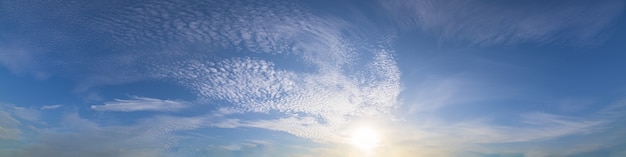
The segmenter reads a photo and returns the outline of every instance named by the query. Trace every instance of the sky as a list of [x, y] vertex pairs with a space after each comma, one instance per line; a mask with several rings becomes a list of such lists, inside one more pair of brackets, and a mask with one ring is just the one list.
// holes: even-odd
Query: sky
[[68, 1], [4, 0], [0, 2], [0, 156], [47, 157], [191, 157], [214, 156], [237, 157], [355, 157], [395, 156], [402, 157], [626, 157], [626, 31], [625, 0], [499, 0], [317, 0], [313, 1], [293, 0], [152, 0]]

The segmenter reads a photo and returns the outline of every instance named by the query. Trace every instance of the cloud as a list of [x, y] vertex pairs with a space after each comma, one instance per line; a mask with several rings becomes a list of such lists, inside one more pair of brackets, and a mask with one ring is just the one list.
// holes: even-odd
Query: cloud
[[564, 44], [578, 46], [594, 45], [601, 42], [610, 34], [611, 26], [622, 13], [624, 8], [624, 1], [616, 0], [588, 1], [577, 0], [566, 3], [559, 3], [555, 1], [542, 1], [523, 3], [505, 1], [468, 1], [406, 0], [396, 0], [394, 1], [384, 1], [380, 2], [400, 27], [404, 29], [411, 29], [420, 28], [426, 31], [435, 32], [444, 43], [467, 43], [482, 46], [505, 44], [535, 43], [540, 44]]
[[503, 126], [495, 125], [483, 120], [471, 121], [449, 124], [447, 129], [453, 132], [442, 131], [447, 135], [441, 136], [456, 136], [457, 139], [464, 142], [481, 143], [502, 143], [521, 142], [540, 141], [549, 140], [565, 136], [587, 134], [602, 131], [607, 122], [606, 120], [589, 120], [550, 114], [537, 112], [523, 115], [521, 120], [524, 124], [517, 126]]
[[[320, 17], [310, 13], [310, 9], [291, 1], [274, 1], [266, 3], [242, 3], [238, 1], [228, 1], [224, 0], [207, 2], [185, 2], [169, 0], [142, 3], [132, 6], [116, 8], [112, 13], [103, 14], [94, 18], [90, 26], [98, 31], [112, 35], [111, 41], [123, 47], [134, 47], [138, 45], [158, 45], [166, 51], [162, 52], [164, 56], [177, 56], [192, 53], [198, 56], [203, 56], [207, 49], [210, 53], [221, 53], [214, 50], [231, 50], [249, 52], [277, 54], [300, 53], [312, 49], [341, 49], [344, 43], [337, 35], [342, 28], [349, 27], [347, 23], [333, 17]], [[189, 46], [200, 48], [203, 52], [190, 52]], [[180, 43], [198, 43], [203, 45], [188, 45]], [[333, 57], [331, 56], [314, 56], [318, 54], [311, 54], [310, 57]], [[350, 32], [358, 30], [347, 30], [343, 32]], [[137, 25], [127, 25], [133, 23]], [[174, 3], [178, 5], [170, 5]]]
[[603, 152], [617, 155], [625, 144], [623, 131], [626, 125], [623, 121], [625, 108], [622, 101], [616, 102], [596, 112], [583, 115], [572, 116], [553, 114], [542, 112], [530, 112], [516, 115], [510, 123], [505, 124], [499, 123], [497, 119], [481, 118], [468, 119], [459, 121], [448, 121], [432, 117], [414, 119], [410, 121], [391, 123], [384, 128], [391, 128], [385, 134], [386, 140], [383, 145], [393, 149], [402, 156], [452, 156], [469, 153], [480, 156], [490, 156], [488, 154], [532, 156], [573, 156], [578, 154]]
[[44, 134], [44, 137], [34, 145], [26, 148], [19, 152], [19, 156], [23, 156], [42, 157], [46, 156], [51, 157], [76, 157], [83, 156], [106, 157], [114, 156], [117, 157], [124, 157], [139, 156], [143, 157], [154, 156], [166, 156], [163, 152], [156, 149], [151, 149], [151, 144], [142, 142], [130, 141], [131, 137], [124, 133], [111, 130], [92, 130], [92, 133], [50, 134]]
[[267, 141], [257, 140], [250, 140], [240, 143], [221, 146], [216, 146], [210, 145], [209, 148], [216, 149], [220, 149], [230, 151], [240, 151], [243, 149], [247, 149], [254, 148], [265, 145], [272, 145], [273, 143]]
[[[175, 82], [193, 91], [199, 98], [193, 105], [217, 105], [217, 114], [192, 117], [157, 116], [140, 120], [135, 124], [119, 126], [102, 125], [74, 114], [64, 116], [61, 128], [50, 128], [44, 132], [18, 156], [166, 156], [168, 151], [176, 151], [187, 137], [176, 134], [181, 131], [209, 127], [234, 129], [251, 127], [284, 132], [320, 143], [344, 144], [349, 133], [345, 131], [359, 120], [371, 118], [381, 121], [380, 130], [393, 140], [384, 142], [381, 148], [405, 147], [409, 151], [450, 156], [448, 151], [456, 150], [491, 151], [475, 145], [491, 144], [528, 143], [596, 133], [615, 120], [608, 118], [578, 118], [538, 112], [524, 114], [519, 118], [520, 126], [500, 125], [488, 119], [476, 119], [454, 122], [430, 119], [413, 123], [403, 121], [394, 123], [394, 112], [399, 106], [397, 98], [401, 91], [401, 73], [389, 43], [379, 43], [364, 39], [352, 39], [369, 35], [354, 33], [360, 31], [377, 34], [373, 31], [353, 30], [355, 24], [339, 18], [315, 15], [304, 7], [285, 1], [277, 1], [247, 4], [229, 0], [200, 2], [187, 2], [167, 0], [141, 3], [125, 2], [107, 5], [105, 9], [78, 9], [95, 7], [79, 2], [57, 2], [46, 8], [58, 8], [54, 15], [32, 12], [6, 11], [30, 27], [51, 22], [55, 27], [44, 25], [47, 29], [34, 33], [38, 41], [71, 49], [53, 56], [70, 57], [76, 61], [58, 61], [67, 71], [90, 72], [80, 74], [83, 88], [98, 85], [130, 82], [145, 79], [159, 79]], [[385, 2], [385, 6], [399, 24], [410, 29], [417, 27], [434, 32], [447, 42], [464, 42], [485, 46], [502, 44], [539, 43], [593, 44], [601, 41], [604, 34], [623, 7], [623, 2], [608, 0], [593, 4], [577, 1], [559, 7], [532, 3], [516, 6], [480, 1], [476, 2], [415, 0]], [[454, 80], [445, 80], [440, 82], [426, 82], [415, 97], [420, 100], [413, 110], [419, 113], [433, 110], [457, 101], [461, 92], [477, 92]], [[193, 107], [189, 102], [140, 97], [133, 97], [90, 106], [93, 110], [108, 112], [159, 111], [169, 112]], [[0, 139], [14, 139], [22, 133], [20, 120], [37, 120], [38, 116], [28, 108], [14, 108], [6, 112], [0, 111]], [[10, 68], [23, 68], [40, 55], [11, 53], [0, 51], [0, 64]], [[237, 150], [264, 144], [260, 142], [217, 146], [222, 149]], [[83, 53], [85, 49], [64, 45], [70, 43], [79, 45], [91, 42], [100, 44], [96, 46], [88, 44], [77, 47], [97, 47], [102, 53]], [[73, 42], [67, 39], [45, 37], [55, 35], [89, 39], [88, 42]], [[68, 23], [82, 28], [68, 31], [60, 28], [73, 29], [58, 23]], [[62, 106], [53, 104], [39, 109], [54, 109]], [[502, 93], [486, 94], [491, 98]], [[26, 8], [10, 4], [10, 8]], [[43, 6], [51, 3], [32, 3]], [[389, 128], [399, 128], [398, 133]], [[261, 113], [261, 117], [249, 116]], [[4, 58], [18, 58], [10, 61]]]
[[[177, 135], [177, 131], [192, 130], [204, 126], [208, 126], [209, 120], [204, 117], [178, 117], [158, 116], [142, 119], [132, 125], [116, 126], [104, 126], [90, 120], [83, 118], [77, 113], [70, 113], [64, 114], [60, 122], [60, 126], [44, 128], [29, 140], [33, 142], [23, 146], [11, 153], [15, 156], [26, 156], [39, 157], [48, 156], [52, 157], [79, 156], [111, 156], [120, 157], [143, 156], [157, 156], [161, 157], [174, 156], [180, 156], [171, 151], [180, 145], [179, 141], [190, 138]], [[23, 145], [19, 143], [15, 145]]]
[[[352, 41], [353, 37], [377, 36], [380, 32], [373, 30], [363, 30], [362, 25], [349, 22], [343, 18], [315, 15], [311, 8], [288, 1], [275, 1], [264, 3], [244, 3], [230, 0], [203, 2], [165, 1], [106, 3], [106, 9], [79, 9], [101, 7], [96, 4], [80, 2], [53, 2], [45, 4], [35, 3], [32, 7], [18, 3], [7, 4], [10, 9], [4, 10], [9, 19], [20, 19], [27, 27], [23, 27], [24, 40], [42, 41], [31, 45], [45, 45], [53, 42], [55, 47], [66, 47], [62, 53], [55, 54], [61, 61], [54, 65], [70, 76], [79, 77], [78, 91], [84, 91], [94, 86], [130, 82], [146, 79], [157, 79], [176, 82], [197, 94], [202, 104], [213, 104], [218, 101], [225, 102], [220, 107], [232, 109], [229, 114], [264, 113], [276, 112], [279, 117], [268, 121], [285, 119], [297, 114], [320, 121], [317, 125], [337, 129], [358, 118], [372, 116], [386, 117], [396, 105], [396, 97], [400, 91], [400, 72], [396, 65], [393, 49], [387, 49], [389, 43], [380, 43], [380, 38], [362, 38]], [[119, 99], [99, 105], [91, 105], [92, 109], [98, 111], [174, 111], [189, 107], [189, 103], [151, 98], [134, 97], [128, 100]], [[42, 8], [34, 9], [38, 14], [26, 13], [14, 8]], [[37, 40], [27, 38], [35, 29]], [[53, 14], [46, 8], [63, 8]], [[304, 137], [313, 137], [312, 132], [296, 135]], [[93, 52], [93, 47], [103, 47], [90, 55], [82, 52]], [[50, 23], [56, 27], [42, 27], [41, 23]], [[77, 58], [71, 62], [62, 61], [66, 58]], [[236, 57], [231, 54], [241, 54], [247, 57]], [[292, 121], [293, 127], [302, 121]], [[281, 127], [281, 131], [295, 130]], [[85, 29], [71, 29], [78, 26]], [[43, 46], [46, 50], [54, 48]]]
[[0, 139], [10, 139], [14, 140], [18, 139], [18, 136], [23, 132], [18, 128], [21, 124], [19, 121], [14, 118], [8, 113], [4, 111], [0, 110]]
[[[44, 79], [49, 77], [49, 74], [39, 69], [38, 64], [39, 57], [36, 57], [40, 54], [35, 53], [30, 50], [25, 50], [20, 47], [11, 45], [9, 46], [4, 44], [0, 44], [0, 64], [8, 69], [13, 73], [18, 74], [32, 74], [35, 78], [40, 79]], [[0, 41], [5, 41], [0, 38]]]
[[1, 47], [2, 51], [0, 51], [0, 63], [4, 66], [13, 71], [17, 71], [24, 70], [24, 68], [31, 67], [34, 61], [33, 56], [33, 54], [27, 51], [21, 50], [17, 50]]
[[343, 124], [334, 122], [329, 124], [323, 124], [319, 122], [317, 118], [311, 117], [293, 117], [283, 118], [271, 120], [265, 120], [251, 121], [240, 124], [239, 127], [251, 127], [267, 129], [271, 130], [287, 132], [296, 136], [305, 138], [310, 139], [317, 142], [328, 143], [342, 143], [346, 141], [344, 135], [340, 133], [342, 133], [347, 125], [348, 124]]
[[[50, 65], [55, 67], [47, 70], [63, 73], [80, 81], [77, 88], [80, 92], [95, 86], [124, 83], [147, 79], [162, 78], [159, 67], [196, 59], [202, 62], [228, 56], [234, 52], [252, 56], [279, 55], [299, 55], [299, 59], [325, 66], [327, 68], [339, 68], [335, 65], [348, 64], [357, 54], [355, 50], [365, 47], [377, 47], [368, 42], [379, 40], [363, 38], [357, 42], [349, 41], [345, 37], [356, 36], [366, 36], [380, 33], [372, 30], [363, 30], [363, 25], [355, 25], [336, 17], [319, 16], [311, 13], [311, 9], [291, 1], [275, 1], [264, 3], [246, 3], [226, 0], [206, 2], [190, 1], [163, 0], [159, 1], [142, 2], [106, 3], [106, 10], [81, 8], [105, 7], [97, 4], [82, 2], [54, 2], [43, 4], [26, 5], [21, 3], [8, 3], [5, 11], [8, 19], [20, 21], [26, 26], [14, 36], [27, 41], [38, 41], [33, 43], [28, 43], [21, 47], [41, 47], [45, 50], [60, 47], [67, 48], [63, 52], [45, 59], [39, 66]], [[15, 8], [35, 8], [36, 13], [27, 13]], [[64, 8], [54, 14], [48, 14], [50, 8]], [[99, 53], [97, 57], [82, 53], [86, 51]], [[42, 27], [42, 23], [49, 23], [55, 27]], [[78, 58], [70, 62], [64, 61], [65, 58]], [[95, 50], [90, 49], [98, 46], [107, 48]], [[45, 52], [41, 52], [39, 56], [47, 56]], [[75, 27], [80, 27], [85, 29], [71, 29]], [[107, 43], [94, 45], [92, 43]]]
[[[390, 46], [367, 40], [350, 40], [349, 36], [358, 31], [346, 21], [331, 17], [322, 17], [306, 12], [306, 8], [282, 1], [272, 2], [271, 7], [262, 7], [267, 4], [250, 5], [232, 3], [228, 1], [215, 1], [204, 11], [196, 11], [195, 6], [204, 4], [189, 5], [185, 3], [176, 8], [168, 7], [167, 2], [147, 3], [135, 8], [126, 8], [116, 17], [124, 20], [103, 19], [101, 25], [112, 28], [102, 28], [121, 38], [120, 42], [136, 45], [151, 43], [167, 43], [171, 40], [203, 43], [207, 41], [206, 47], [210, 53], [220, 54], [222, 49], [246, 53], [249, 57], [212, 57], [203, 60], [202, 54], [183, 60], [174, 59], [164, 64], [148, 68], [158, 78], [175, 82], [194, 91], [202, 103], [226, 102], [220, 105], [220, 109], [227, 109], [229, 114], [264, 113], [276, 113], [278, 117], [267, 121], [279, 121], [296, 114], [300, 118], [312, 118], [321, 122], [313, 124], [336, 130], [356, 119], [373, 116], [389, 117], [391, 110], [397, 107], [396, 97], [400, 91], [400, 73], [392, 50], [383, 48]], [[155, 31], [151, 37], [146, 35], [143, 27], [128, 27], [122, 30], [114, 26], [129, 22], [147, 24]], [[314, 138], [320, 141], [336, 141], [332, 139], [323, 140], [313, 135], [307, 135], [315, 132], [297, 133], [292, 129], [280, 127], [282, 131], [289, 132], [301, 137]], [[166, 56], [178, 55], [183, 56], [194, 53], [182, 50], [168, 51]], [[190, 16], [176, 10], [185, 10], [196, 15]], [[146, 19], [151, 19], [166, 22], [157, 24]], [[294, 127], [303, 121], [290, 121]], [[197, 18], [210, 14], [209, 20]], [[166, 49], [173, 50], [181, 48], [173, 46]], [[178, 20], [173, 20], [172, 16], [179, 16]], [[172, 37], [162, 38], [170, 33]], [[286, 61], [278, 58], [291, 58]]]
[[48, 106], [43, 106], [39, 109], [44, 110], [56, 109], [61, 107], [64, 105], [46, 105]]
[[145, 111], [175, 111], [186, 108], [188, 107], [188, 103], [181, 101], [163, 100], [151, 98], [139, 97], [134, 96], [133, 99], [128, 100], [116, 99], [114, 101], [108, 102], [103, 105], [91, 105], [91, 109], [98, 111], [112, 111], [122, 112]]
[[[181, 129], [170, 122], [151, 119], [157, 123], [152, 124], [142, 123], [131, 126], [101, 126], [89, 120], [81, 118], [77, 113], [72, 113], [66, 114], [61, 118], [60, 125], [56, 127], [46, 126], [39, 126], [44, 128], [38, 128], [39, 131], [33, 132], [24, 132], [22, 128], [24, 124], [13, 118], [4, 111], [0, 111], [0, 140], [9, 147], [0, 148], [0, 155], [15, 156], [26, 156], [39, 157], [48, 156], [52, 157], [73, 156], [114, 156], [118, 157], [143, 156], [169, 156], [165, 151], [167, 144], [172, 142], [171, 138], [165, 138], [176, 136], [167, 133], [163, 134], [154, 134], [167, 130], [171, 131]], [[20, 137], [22, 133], [30, 136]], [[155, 131], [155, 129], [165, 129], [161, 131]], [[158, 140], [149, 137], [159, 137]], [[159, 125], [163, 125], [168, 127], [159, 127]], [[59, 131], [60, 128], [65, 131]]]
[[[406, 98], [406, 102], [411, 102], [411, 104], [407, 104], [408, 109], [407, 112], [412, 113], [424, 111], [429, 111], [437, 109], [446, 105], [454, 104], [453, 100], [458, 100], [460, 99], [457, 93], [464, 87], [461, 81], [453, 79], [442, 79], [435, 81], [422, 81], [421, 85], [414, 88], [414, 90], [417, 90], [414, 95]], [[407, 92], [413, 92], [408, 90], [407, 90]]]
[[24, 140], [22, 139], [27, 138], [23, 136], [38, 130], [32, 125], [38, 125], [42, 124], [40, 121], [41, 114], [38, 110], [24, 107], [21, 107], [9, 104], [4, 104], [0, 103], [0, 139], [17, 140]]
[[20, 118], [25, 120], [34, 122], [39, 120], [41, 116], [41, 114], [38, 110], [30, 108], [20, 107], [14, 107], [14, 110], [12, 110], [12, 113], [16, 116]]
[[[189, 62], [181, 63], [180, 66], [169, 69], [165, 76], [172, 76], [180, 80], [182, 85], [187, 86], [196, 91], [199, 97], [209, 100], [222, 100], [232, 103], [231, 108], [236, 111], [231, 113], [247, 113], [254, 112], [261, 113], [278, 112], [283, 118], [256, 122], [239, 126], [263, 128], [288, 132], [298, 136], [326, 142], [335, 142], [339, 141], [334, 132], [353, 121], [360, 118], [373, 116], [388, 117], [392, 109], [397, 105], [396, 98], [400, 91], [400, 72], [396, 66], [395, 59], [391, 53], [386, 51], [373, 52], [372, 59], [364, 59], [364, 64], [345, 65], [338, 68], [329, 68], [338, 64], [327, 65], [327, 61], [318, 61], [311, 63], [318, 67], [318, 71], [312, 72], [300, 72], [282, 69], [274, 63], [263, 60], [247, 58], [237, 58], [215, 62]], [[344, 71], [341, 69], [352, 69], [354, 66], [366, 66], [365, 70]], [[288, 115], [298, 115], [293, 117]]]

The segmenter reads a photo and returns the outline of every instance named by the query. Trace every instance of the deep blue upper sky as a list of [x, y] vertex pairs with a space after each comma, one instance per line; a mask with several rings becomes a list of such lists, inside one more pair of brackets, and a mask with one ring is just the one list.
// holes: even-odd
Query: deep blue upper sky
[[626, 2], [621, 0], [523, 1], [405, 0], [273, 1], [221, 0], [195, 1], [160, 0], [150, 1], [51, 1], [8, 0], [0, 2], [0, 156], [95, 156], [119, 157], [154, 156], [454, 156], [596, 156], [617, 157], [626, 156], [626, 54]]

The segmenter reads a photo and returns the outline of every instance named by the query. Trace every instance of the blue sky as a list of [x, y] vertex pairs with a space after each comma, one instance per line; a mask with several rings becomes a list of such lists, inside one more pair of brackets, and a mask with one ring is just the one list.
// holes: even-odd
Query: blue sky
[[244, 0], [184, 1], [168, 0], [144, 1], [51, 1], [9, 0], [0, 2], [0, 156], [95, 156], [117, 157], [156, 156], [335, 156], [339, 157], [360, 156], [460, 156], [495, 157], [598, 156], [615, 157], [626, 156], [626, 64], [626, 39], [625, 2], [620, 0], [525, 1], [395, 0], [248, 1]]

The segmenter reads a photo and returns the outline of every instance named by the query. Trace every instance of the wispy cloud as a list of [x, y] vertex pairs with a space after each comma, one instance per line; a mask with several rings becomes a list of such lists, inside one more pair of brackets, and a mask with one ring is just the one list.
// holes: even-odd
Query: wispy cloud
[[214, 149], [219, 149], [231, 151], [239, 151], [243, 149], [259, 147], [259, 146], [268, 145], [272, 145], [272, 143], [267, 141], [257, 140], [250, 140], [240, 143], [220, 146], [216, 146], [210, 145], [209, 148]]
[[[209, 100], [223, 100], [232, 103], [235, 113], [257, 112], [262, 113], [276, 112], [283, 114], [282, 118], [251, 122], [243, 121], [243, 123], [226, 125], [234, 127], [255, 127], [283, 131], [302, 137], [327, 142], [340, 142], [340, 137], [335, 133], [350, 123], [360, 118], [373, 116], [390, 117], [391, 110], [397, 105], [396, 98], [400, 91], [400, 72], [396, 66], [395, 59], [391, 53], [386, 51], [373, 52], [372, 58], [365, 60], [363, 64], [347, 64], [338, 68], [327, 68], [338, 64], [326, 65], [334, 62], [324, 61], [313, 62], [314, 65], [320, 64], [317, 72], [300, 72], [281, 69], [273, 63], [267, 61], [247, 58], [205, 63], [197, 62], [184, 63], [168, 71], [167, 76], [173, 76], [181, 81], [182, 85], [189, 86], [197, 92], [200, 97]], [[345, 72], [341, 69], [351, 69], [353, 66], [366, 66], [366, 69]], [[293, 118], [289, 115], [298, 115]]]
[[33, 54], [29, 52], [23, 50], [19, 50], [8, 48], [3, 45], [0, 45], [0, 64], [15, 72], [21, 72], [21, 70], [24, 70], [33, 66], [34, 59], [33, 58]]
[[45, 105], [47, 106], [43, 106], [39, 109], [43, 110], [56, 109], [61, 107], [64, 105]]
[[484, 1], [468, 1], [406, 0], [397, 0], [393, 1], [384, 1], [380, 2], [394, 18], [401, 28], [410, 29], [420, 28], [427, 31], [436, 32], [445, 43], [468, 43], [483, 46], [502, 44], [534, 43], [543, 44], [565, 44], [579, 46], [595, 45], [604, 40], [611, 30], [610, 26], [619, 15], [623, 13], [624, 5], [623, 1], [617, 0], [587, 1], [576, 0], [565, 3], [555, 3], [542, 1], [521, 3], [516, 2]]
[[[384, 135], [388, 138], [385, 143], [402, 153], [397, 156], [412, 156], [416, 153], [422, 156], [452, 156], [462, 154], [462, 156], [474, 155], [481, 156], [489, 156], [489, 154], [515, 154], [525, 156], [569, 156], [597, 151], [606, 151], [615, 152], [615, 147], [626, 145], [623, 141], [624, 137], [622, 132], [626, 126], [622, 121], [623, 117], [612, 114], [608, 114], [603, 110], [585, 115], [572, 116], [553, 114], [542, 112], [531, 112], [515, 115], [509, 118], [514, 120], [515, 125], [498, 123], [495, 119], [483, 118], [477, 118], [458, 121], [449, 121], [438, 119], [427, 119], [409, 121], [412, 125], [408, 125], [403, 122], [394, 124], [386, 128], [394, 128]], [[617, 104], [604, 108], [615, 111], [612, 113], [624, 113], [624, 108]], [[497, 149], [492, 147], [497, 144]]]
[[535, 112], [522, 115], [521, 120], [524, 124], [516, 126], [503, 126], [492, 124], [483, 120], [461, 122], [450, 124], [446, 130], [450, 130], [452, 132], [445, 132], [449, 135], [441, 135], [443, 136], [456, 135], [458, 140], [465, 142], [480, 143], [502, 143], [519, 142], [540, 141], [549, 140], [561, 137], [573, 135], [587, 134], [602, 131], [605, 124], [607, 124], [607, 120], [600, 119], [596, 120], [587, 120], [571, 117], [562, 116], [544, 113]]
[[[102, 126], [97, 123], [82, 117], [77, 113], [67, 113], [61, 119], [60, 126], [41, 128], [46, 131], [37, 132], [37, 138], [33, 137], [35, 142], [24, 147], [10, 152], [0, 149], [0, 155], [7, 153], [11, 156], [31, 156], [35, 157], [46, 156], [54, 157], [71, 156], [117, 156], [121, 157], [142, 156], [157, 156], [161, 157], [174, 156], [181, 156], [172, 154], [171, 150], [178, 146], [183, 137], [176, 134], [179, 131], [196, 129], [203, 126], [208, 126], [203, 122], [210, 122], [204, 117], [174, 117], [160, 116], [143, 119], [133, 125], [121, 126]], [[8, 134], [12, 132], [1, 132], [0, 138], [7, 137], [21, 132]], [[0, 122], [11, 120], [4, 117], [0, 110]], [[58, 132], [57, 129], [65, 130], [70, 132]], [[15, 125], [16, 121], [11, 123]]]
[[[259, 4], [251, 5], [235, 3], [228, 1], [218, 1], [197, 4], [177, 3], [177, 7], [172, 7], [168, 1], [146, 3], [132, 7], [123, 8], [116, 14], [98, 17], [95, 27], [111, 34], [116, 38], [113, 42], [129, 46], [159, 43], [164, 47], [165, 62], [158, 59], [153, 63], [146, 64], [151, 76], [167, 80], [172, 80], [194, 91], [202, 102], [225, 101], [230, 114], [261, 113], [275, 112], [283, 118], [287, 118], [294, 114], [301, 114], [299, 118], [312, 118], [324, 122], [316, 125], [337, 129], [355, 119], [371, 116], [389, 116], [390, 111], [397, 106], [396, 97], [400, 91], [400, 74], [392, 49], [381, 49], [390, 45], [361, 46], [375, 43], [364, 40], [352, 41], [345, 37], [356, 31], [347, 22], [338, 18], [317, 16], [308, 12], [301, 6], [281, 1], [276, 1], [269, 4]], [[199, 53], [189, 50], [187, 46], [171, 45], [181, 41], [188, 43], [206, 43], [202, 48], [210, 52], [226, 49], [241, 52], [259, 52], [264, 54], [250, 54], [254, 57], [213, 57], [204, 60], [205, 52]], [[297, 59], [297, 64], [285, 64], [276, 58], [286, 57]], [[305, 134], [297, 133], [298, 136], [314, 138], [313, 131]], [[309, 69], [304, 71], [294, 70], [293, 65]], [[281, 127], [280, 131], [296, 133], [288, 128]], [[128, 25], [128, 21], [145, 25], [142, 26]], [[303, 121], [291, 121], [293, 127]], [[155, 32], [145, 33], [146, 26]], [[281, 117], [267, 121], [281, 121]], [[153, 23], [154, 19], [163, 23]], [[199, 10], [197, 6], [206, 6]]]
[[22, 119], [30, 121], [37, 121], [40, 119], [41, 115], [41, 114], [38, 110], [30, 108], [20, 107], [14, 107], [13, 114]]
[[[19, 4], [10, 4], [6, 12], [17, 17], [32, 29], [42, 30], [40, 22], [49, 22], [61, 26], [44, 28], [53, 30], [39, 32], [37, 40], [45, 43], [33, 43], [47, 46], [45, 42], [53, 41], [60, 46], [73, 43], [74, 40], [93, 39], [116, 52], [120, 51], [125, 53], [102, 52], [96, 57], [82, 53], [92, 45], [67, 46], [69, 49], [60, 54], [61, 58], [66, 57], [81, 58], [71, 62], [53, 65], [62, 67], [60, 72], [71, 73], [78, 71], [88, 72], [80, 74], [79, 90], [85, 90], [94, 86], [136, 81], [149, 78], [162, 78], [158, 67], [186, 61], [190, 59], [197, 59], [201, 61], [217, 59], [233, 51], [257, 56], [258, 54], [287, 55], [298, 55], [300, 59], [315, 63], [326, 68], [340, 68], [336, 65], [348, 64], [357, 54], [355, 50], [364, 45], [373, 45], [368, 41], [378, 41], [378, 39], [364, 39], [357, 41], [348, 41], [345, 36], [366, 36], [377, 32], [370, 30], [365, 30], [339, 18], [314, 15], [308, 8], [291, 1], [275, 1], [264, 3], [245, 3], [225, 0], [206, 2], [185, 2], [173, 0], [164, 0], [138, 3], [111, 4], [108, 11], [75, 8], [83, 8], [100, 7], [90, 3], [78, 2], [51, 3], [44, 6], [38, 4], [29, 7], [54, 8], [64, 8], [53, 15], [43, 13], [33, 16], [12, 8], [26, 7]], [[68, 27], [57, 21], [68, 21], [84, 28], [86, 31], [62, 29]], [[67, 38], [57, 39], [55, 34], [48, 32], [57, 32]], [[75, 70], [84, 68], [89, 70]], [[54, 18], [59, 20], [48, 21]], [[91, 35], [99, 37], [94, 39]]]
[[103, 105], [91, 105], [91, 109], [98, 111], [116, 111], [122, 112], [145, 111], [175, 111], [186, 108], [188, 107], [188, 103], [183, 101], [163, 100], [158, 99], [141, 97], [133, 96], [132, 99], [127, 100], [119, 99], [115, 99], [115, 101], [108, 102]]
[[0, 139], [7, 139], [14, 140], [19, 138], [17, 137], [21, 134], [21, 130], [18, 127], [22, 124], [21, 123], [15, 119], [8, 113], [1, 110], [0, 111]]
[[33, 75], [36, 79], [44, 79], [49, 77], [49, 74], [39, 69], [39, 63], [37, 62], [38, 58], [38, 53], [32, 52], [36, 50], [24, 49], [20, 47], [6, 44], [7, 42], [0, 37], [0, 41], [4, 43], [0, 45], [0, 65], [7, 68], [12, 72], [16, 74], [29, 74]]
[[0, 139], [17, 140], [21, 140], [25, 138], [22, 135], [30, 132], [37, 129], [32, 126], [41, 124], [40, 119], [41, 114], [38, 110], [30, 108], [22, 107], [17, 106], [9, 104], [4, 104], [0, 103]]
[[[399, 106], [397, 98], [401, 91], [401, 73], [389, 43], [371, 42], [381, 38], [355, 40], [349, 37], [362, 37], [368, 34], [350, 34], [359, 31], [375, 34], [371, 31], [353, 30], [357, 24], [328, 16], [317, 16], [301, 6], [285, 1], [243, 3], [230, 0], [197, 2], [166, 0], [132, 4], [110, 4], [107, 9], [80, 9], [91, 5], [81, 2], [50, 2], [57, 9], [54, 15], [6, 10], [30, 27], [58, 21], [56, 28], [45, 25], [46, 29], [35, 36], [47, 46], [51, 40], [60, 47], [75, 47], [63, 44], [83, 44], [71, 40], [41, 36], [59, 36], [55, 32], [69, 38], [87, 38], [100, 45], [96, 46], [87, 44], [52, 56], [78, 58], [76, 62], [60, 62], [69, 71], [88, 71], [93, 73], [80, 75], [84, 87], [154, 78], [175, 82], [191, 90], [199, 97], [199, 104], [220, 105], [217, 116], [179, 117], [157, 116], [141, 120], [133, 126], [102, 126], [74, 114], [64, 117], [62, 126], [75, 132], [66, 133], [46, 132], [38, 143], [27, 148], [22, 156], [156, 156], [164, 150], [175, 150], [184, 137], [176, 135], [177, 131], [211, 127], [233, 129], [251, 127], [284, 132], [321, 143], [345, 143], [348, 127], [362, 118], [372, 118], [391, 123], [394, 110]], [[502, 44], [539, 43], [593, 44], [599, 41], [623, 8], [623, 2], [608, 0], [595, 3], [576, 1], [560, 6], [533, 4], [511, 5], [498, 2], [476, 1], [397, 0], [384, 2], [384, 6], [397, 23], [408, 29], [420, 28], [437, 33], [444, 42], [466, 42], [482, 46]], [[396, 143], [406, 142], [419, 151], [439, 146], [463, 147], [467, 144], [493, 144], [547, 140], [568, 136], [594, 133], [612, 120], [600, 119], [582, 119], [543, 113], [530, 113], [520, 117], [521, 126], [505, 126], [483, 119], [454, 122], [424, 122], [415, 127], [400, 127]], [[189, 102], [140, 97], [118, 99], [99, 105], [92, 105], [90, 109], [107, 112], [161, 111], [168, 112], [193, 107]], [[442, 81], [418, 93], [416, 111], [432, 110], [449, 104], [464, 87], [455, 82]], [[21, 134], [19, 119], [37, 119], [22, 107], [22, 114], [0, 111], [0, 138], [9, 139]], [[16, 50], [9, 53], [0, 50], [0, 64], [18, 70], [38, 56]], [[83, 47], [97, 47], [103, 51], [96, 56], [83, 53]], [[239, 150], [253, 144], [222, 145], [222, 149]], [[261, 118], [231, 117], [251, 113], [272, 114]], [[68, 31], [59, 23], [67, 23], [85, 28]], [[52, 109], [62, 106], [52, 105], [39, 108]], [[231, 55], [242, 52], [246, 57]], [[18, 5], [9, 8], [25, 8]]]
[[[223, 107], [229, 109], [228, 114], [263, 113], [275, 112], [283, 118], [287, 118], [294, 114], [302, 114], [300, 118], [313, 118], [323, 122], [316, 125], [337, 129], [355, 119], [370, 116], [389, 116], [390, 111], [397, 105], [396, 98], [400, 91], [400, 72], [396, 64], [393, 50], [387, 48], [389, 43], [379, 43], [379, 38], [371, 39], [349, 40], [355, 36], [363, 37], [379, 33], [371, 30], [365, 30], [341, 18], [314, 15], [308, 8], [290, 1], [274, 1], [267, 3], [241, 3], [237, 1], [187, 2], [166, 0], [115, 7], [103, 12], [93, 12], [85, 10], [60, 11], [58, 16], [73, 16], [94, 15], [87, 18], [65, 19], [89, 29], [85, 34], [108, 34], [98, 40], [124, 53], [102, 53], [102, 57], [83, 56], [79, 49], [67, 51], [64, 55], [82, 58], [64, 65], [70, 69], [84, 67], [95, 73], [81, 74], [79, 89], [84, 90], [94, 86], [156, 78], [175, 82], [194, 91], [202, 103], [224, 101]], [[91, 105], [92, 110], [125, 112], [140, 111], [176, 111], [192, 105], [184, 102], [135, 97], [127, 100], [119, 99], [99, 105]], [[77, 2], [60, 7], [84, 8], [92, 4]], [[313, 137], [312, 132], [305, 134], [288, 131], [293, 129], [281, 127], [280, 131], [290, 132], [302, 137]], [[232, 52], [249, 54], [249, 57], [227, 57]], [[25, 22], [48, 19], [17, 14], [26, 17]], [[276, 59], [285, 57], [297, 64], [286, 64]], [[293, 65], [307, 69], [303, 71], [294, 70]], [[290, 125], [298, 125], [302, 121], [292, 121]], [[228, 121], [214, 123], [227, 125]], [[267, 121], [280, 121], [281, 117]], [[83, 37], [73, 33], [69, 36]]]

